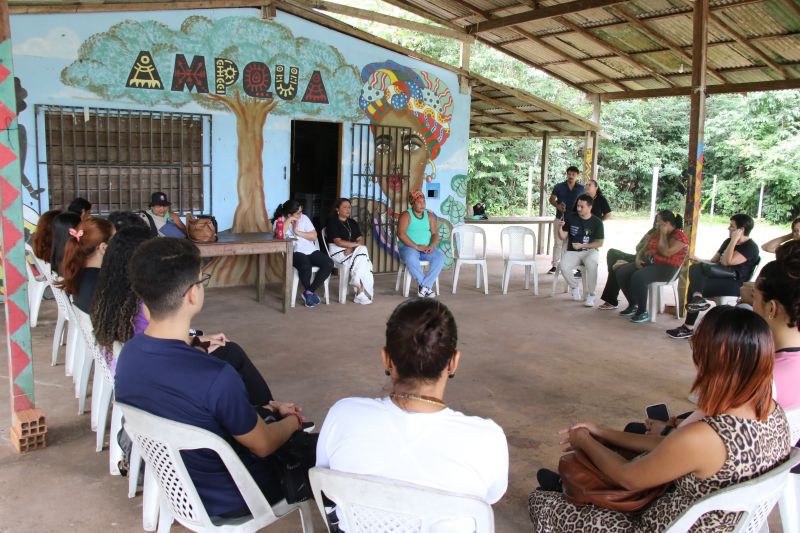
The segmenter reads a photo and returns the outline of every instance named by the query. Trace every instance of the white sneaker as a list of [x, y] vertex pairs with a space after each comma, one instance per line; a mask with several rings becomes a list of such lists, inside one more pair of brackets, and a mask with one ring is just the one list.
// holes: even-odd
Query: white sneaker
[[584, 306], [589, 307], [593, 307], [595, 302], [595, 295], [593, 294], [588, 294], [584, 302]]
[[428, 293], [427, 294], [428, 289], [427, 288], [420, 285], [418, 289], [417, 297], [423, 298], [426, 297]]
[[357, 294], [354, 299], [354, 302], [363, 305], [368, 305], [372, 303], [372, 300], [369, 299], [366, 294], [362, 291], [362, 292]]
[[570, 290], [573, 300], [578, 301], [582, 299], [581, 295], [581, 291], [579, 287], [575, 287]]
[[436, 298], [436, 294], [434, 290], [426, 287], [425, 289], [426, 293], [425, 297], [428, 298]]

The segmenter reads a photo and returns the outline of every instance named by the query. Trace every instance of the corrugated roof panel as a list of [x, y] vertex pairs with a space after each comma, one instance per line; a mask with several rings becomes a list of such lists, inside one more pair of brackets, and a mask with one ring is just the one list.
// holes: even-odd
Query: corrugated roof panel
[[550, 34], [551, 33], [567, 29], [564, 25], [552, 18], [548, 19], [536, 20], [519, 24], [520, 27], [525, 30], [536, 35]]
[[661, 46], [651, 38], [629, 24], [613, 26], [608, 28], [599, 28], [591, 30], [595, 35], [626, 52], [634, 52], [658, 48]]
[[625, 78], [630, 77], [649, 76], [650, 74], [642, 68], [633, 65], [624, 59], [617, 57], [614, 57], [605, 59], [589, 61], [588, 64], [600, 71], [606, 73], [612, 78], [616, 78], [620, 77]]
[[548, 67], [549, 70], [576, 83], [579, 83], [597, 80], [597, 76], [590, 72], [571, 63], [565, 63], [567, 64], [552, 65]]
[[505, 45], [504, 44], [503, 48], [527, 58], [528, 58], [535, 63], [539, 63], [557, 61], [563, 59], [562, 55], [551, 52], [530, 41], [522, 41]]
[[724, 73], [727, 80], [731, 83], [745, 83], [778, 80], [776, 79], [782, 79], [770, 69], [766, 69], [762, 71], [757, 70], [737, 71]]
[[663, 74], [668, 73], [680, 73], [682, 67], [684, 71], [690, 71], [692, 67], [690, 61], [669, 50], [661, 52], [654, 52], [643, 54], [638, 54], [635, 56], [637, 60]]
[[600, 55], [604, 55], [608, 53], [608, 49], [594, 42], [588, 37], [576, 32], [573, 32], [565, 34], [543, 38], [544, 41], [564, 51], [573, 57], [579, 58], [583, 58]]
[[737, 45], [727, 45], [711, 47], [707, 49], [707, 60], [708, 64], [712, 69], [723, 68], [730, 68], [741, 67], [759, 63], [760, 61], [756, 62], [750, 52]]
[[673, 43], [679, 46], [691, 46], [692, 40], [692, 19], [691, 15], [683, 15], [681, 16], [647, 21], [644, 23], [657, 33], [668, 39]]
[[467, 8], [454, 2], [445, 1], [437, 2], [430, 2], [426, 0], [408, 0], [410, 4], [443, 19], [448, 20], [473, 14], [473, 12]]
[[733, 7], [717, 13], [725, 22], [729, 23], [734, 29], [747, 38], [758, 36], [777, 34], [800, 30], [800, 20], [793, 9], [783, 0], [769, 0], [764, 2], [737, 7]]
[[759, 41], [759, 46], [769, 56], [778, 62], [785, 61], [795, 62], [800, 60], [800, 35], [793, 37], [785, 37]]

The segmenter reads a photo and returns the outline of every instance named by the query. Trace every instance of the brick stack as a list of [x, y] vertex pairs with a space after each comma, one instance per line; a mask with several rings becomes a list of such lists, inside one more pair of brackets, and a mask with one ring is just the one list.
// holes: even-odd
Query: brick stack
[[10, 439], [18, 453], [22, 453], [46, 447], [46, 434], [47, 428], [44, 413], [39, 409], [33, 409], [20, 410], [14, 414], [14, 420], [10, 432]]

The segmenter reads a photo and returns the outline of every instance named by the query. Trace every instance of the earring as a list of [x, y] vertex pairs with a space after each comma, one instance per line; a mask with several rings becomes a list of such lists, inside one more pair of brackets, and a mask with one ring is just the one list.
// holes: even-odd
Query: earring
[[386, 377], [391, 376], [391, 373], [389, 369], [385, 369], [385, 375], [388, 376]]
[[455, 376], [455, 372], [448, 374], [448, 379], [453, 379]]

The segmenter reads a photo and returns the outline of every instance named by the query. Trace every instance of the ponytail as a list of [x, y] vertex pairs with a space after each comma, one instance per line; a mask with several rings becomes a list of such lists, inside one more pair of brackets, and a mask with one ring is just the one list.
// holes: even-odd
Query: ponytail
[[675, 213], [670, 210], [662, 210], [657, 213], [657, 215], [661, 220], [670, 224], [677, 229], [683, 229], [683, 219], [680, 214]]
[[278, 205], [273, 213], [273, 217], [270, 221], [273, 223], [280, 217], [286, 217], [296, 212], [301, 208], [301, 204], [296, 200], [288, 200], [282, 204]]
[[64, 255], [61, 265], [61, 273], [63, 278], [59, 285], [67, 294], [77, 295], [79, 287], [79, 276], [84, 267], [87, 260], [97, 249], [100, 244], [108, 242], [114, 233], [114, 225], [105, 218], [95, 217], [88, 217], [77, 226], [77, 228], [68, 230], [69, 237], [64, 247]]

